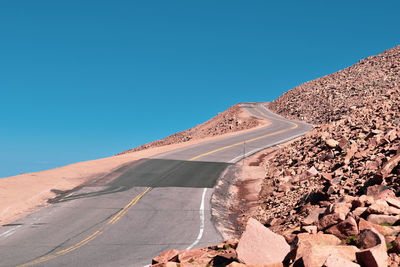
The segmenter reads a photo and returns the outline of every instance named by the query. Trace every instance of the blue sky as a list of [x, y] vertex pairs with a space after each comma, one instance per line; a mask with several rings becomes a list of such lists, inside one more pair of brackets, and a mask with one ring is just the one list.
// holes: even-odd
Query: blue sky
[[352, 65], [362, 58], [382, 52], [399, 44], [399, 1], [238, 1], [234, 0], [168, 1], [84, 1], [0, 0], [0, 177], [56, 167], [75, 162], [109, 156], [122, 151], [191, 127], [203, 122], [236, 103], [246, 101], [270, 101], [297, 85]]

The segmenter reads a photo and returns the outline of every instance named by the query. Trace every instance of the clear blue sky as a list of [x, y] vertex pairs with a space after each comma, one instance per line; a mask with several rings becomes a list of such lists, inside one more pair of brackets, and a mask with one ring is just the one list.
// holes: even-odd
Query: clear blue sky
[[236, 103], [244, 101], [270, 101], [297, 85], [349, 66], [370, 55], [376, 54], [400, 44], [400, 1], [243, 1], [228, 0], [174, 1], [108, 1], [0, 0], [0, 177], [47, 169], [75, 162], [108, 156], [191, 127], [206, 120]]

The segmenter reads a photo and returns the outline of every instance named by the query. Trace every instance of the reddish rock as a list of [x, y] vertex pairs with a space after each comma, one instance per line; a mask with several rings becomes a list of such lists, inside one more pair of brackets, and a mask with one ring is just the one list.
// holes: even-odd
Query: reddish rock
[[234, 262], [230, 263], [232, 264], [227, 265], [227, 267], [282, 267], [285, 266], [281, 263], [267, 264], [245, 264]]
[[351, 210], [354, 210], [355, 209], [363, 206], [363, 203], [357, 198], [356, 198], [352, 200], [351, 203], [352, 207], [351, 205]]
[[400, 254], [400, 235], [398, 235], [394, 241], [393, 244], [393, 250], [398, 254]]
[[398, 209], [394, 207], [388, 205], [386, 201], [382, 200], [378, 199], [380, 200], [376, 200], [372, 205], [368, 207], [367, 212], [371, 214], [384, 214], [388, 215], [395, 214], [393, 215], [400, 214], [400, 209]]
[[359, 244], [366, 249], [360, 251], [356, 253], [357, 261], [359, 263], [363, 266], [368, 267], [384, 267], [388, 266], [388, 256], [386, 250], [386, 245], [384, 237], [376, 230], [373, 228], [369, 229], [366, 229], [362, 231], [357, 239], [357, 243], [361, 243]]
[[325, 244], [326, 245], [335, 246], [341, 244], [341, 240], [335, 236], [330, 234], [325, 234], [321, 232], [319, 232], [316, 234], [301, 233], [297, 235], [295, 241], [296, 245], [300, 251], [304, 248], [306, 248], [310, 244], [317, 245], [321, 245]]
[[392, 171], [400, 162], [400, 150], [399, 150], [396, 155], [386, 162], [382, 169], [381, 168], [381, 173], [384, 178], [388, 176]]
[[330, 214], [326, 215], [319, 220], [318, 225], [317, 225], [319, 230], [322, 230], [327, 228], [333, 225], [335, 225], [344, 220], [343, 215], [344, 214], [334, 213], [332, 214]]
[[359, 197], [359, 202], [360, 200], [363, 204], [363, 206], [368, 206], [373, 204], [374, 203], [374, 199], [373, 196], [367, 195], [363, 195]]
[[322, 172], [321, 174], [322, 178], [323, 178], [328, 181], [332, 180], [332, 173], [330, 173]]
[[343, 221], [338, 224], [331, 227], [326, 230], [327, 233], [330, 233], [342, 239], [344, 239], [350, 236], [354, 236], [358, 234], [358, 228], [356, 220], [352, 217], [348, 217], [345, 221]]
[[229, 239], [231, 240], [227, 240], [216, 245], [212, 245], [207, 247], [210, 249], [216, 250], [220, 249], [223, 249], [227, 247], [231, 248], [236, 249], [238, 241], [237, 239]]
[[382, 239], [381, 241], [380, 236], [375, 233], [375, 231], [372, 231], [373, 228], [369, 228], [371, 229], [363, 229], [357, 237], [356, 242], [357, 246], [361, 249], [366, 249], [374, 247], [382, 243]]
[[314, 166], [311, 167], [311, 168], [307, 170], [307, 173], [311, 175], [311, 176], [315, 176], [318, 175], [319, 172], [318, 172]]
[[328, 147], [332, 148], [336, 148], [339, 144], [339, 142], [333, 139], [329, 139], [325, 141], [327, 142], [326, 143]]
[[396, 197], [388, 197], [384, 199], [386, 200], [386, 202], [390, 205], [396, 208], [400, 209], [400, 199], [399, 199]]
[[367, 221], [371, 222], [372, 223], [380, 225], [381, 224], [388, 224], [392, 225], [393, 224], [400, 219], [400, 217], [399, 215], [393, 216], [395, 215], [384, 215], [376, 214], [372, 214], [367, 217]]
[[383, 226], [371, 223], [361, 218], [360, 217], [358, 224], [359, 231], [366, 229], [374, 228], [375, 229], [381, 234], [385, 236], [386, 235], [392, 235], [393, 231], [390, 227]]
[[400, 265], [400, 256], [394, 253], [390, 253], [392, 254], [389, 254], [389, 267], [399, 267]]
[[306, 218], [301, 221], [302, 225], [312, 225], [318, 222], [320, 214], [323, 214], [325, 210], [326, 209], [320, 208], [314, 208], [310, 210], [309, 214]]
[[389, 214], [396, 215], [400, 215], [400, 209], [397, 208], [392, 206], [389, 206], [387, 209], [387, 213]]
[[204, 250], [200, 249], [194, 249], [190, 250], [184, 250], [178, 253], [178, 262], [182, 263], [191, 262], [195, 260], [199, 261], [198, 260], [205, 256], [207, 256], [207, 254]]
[[294, 242], [296, 249], [296, 253], [295, 257], [294, 257], [296, 261], [308, 254], [312, 246], [329, 246], [333, 247], [337, 246], [341, 244], [341, 240], [335, 236], [333, 235], [320, 233], [314, 234], [302, 233], [298, 234]]
[[348, 150], [344, 160], [344, 162], [347, 166], [350, 162], [350, 161], [356, 152], [357, 152], [358, 148], [356, 143], [354, 141], [351, 145], [350, 149]]
[[309, 251], [302, 256], [302, 260], [305, 266], [310, 267], [319, 267], [323, 265], [326, 261], [329, 256], [333, 254], [338, 256], [346, 260], [351, 261], [355, 261], [356, 257], [356, 252], [359, 251], [357, 247], [353, 246], [336, 246], [316, 245], [312, 245]]
[[209, 262], [208, 260], [207, 264], [210, 263], [210, 265], [215, 266], [225, 266], [228, 264], [232, 263], [232, 262], [237, 260], [237, 255], [235, 251], [232, 251], [228, 253], [224, 253], [216, 256]]
[[171, 249], [173, 250], [168, 250], [163, 252], [157, 256], [152, 259], [152, 264], [162, 263], [166, 263], [170, 261], [173, 262], [178, 260], [178, 255], [179, 251], [175, 249]]
[[[344, 199], [340, 199], [343, 201], [340, 201], [331, 205], [326, 209], [326, 213], [331, 214], [337, 214], [340, 219], [341, 220], [345, 220], [345, 219], [347, 215], [350, 211], [352, 206], [352, 204], [348, 202], [343, 202], [346, 200]], [[351, 202], [352, 200], [350, 197], [349, 201]]]
[[[338, 201], [338, 203], [345, 203], [346, 206], [350, 208], [353, 208], [354, 204], [353, 206], [353, 201], [356, 201], [357, 199], [358, 198], [349, 195], [345, 195], [341, 197]], [[352, 204], [349, 204], [350, 203]]]
[[359, 207], [357, 208], [351, 212], [355, 217], [359, 217], [361, 216], [366, 212], [367, 208], [368, 207]]
[[367, 189], [367, 196], [372, 196], [375, 200], [379, 199], [383, 199], [383, 200], [388, 197], [395, 197], [395, 193], [386, 186], [382, 185], [375, 185], [373, 186], [369, 186]]
[[173, 262], [168, 262], [166, 263], [160, 263], [152, 265], [150, 266], [153, 267], [176, 267], [180, 266], [179, 263]]
[[271, 264], [283, 261], [286, 256], [290, 251], [290, 246], [288, 245], [283, 237], [273, 232], [254, 219], [250, 218], [237, 246], [237, 254], [240, 262], [248, 264]]
[[352, 262], [352, 261], [347, 260], [333, 254], [330, 254], [323, 265], [323, 267], [359, 267], [361, 266], [357, 264]]
[[317, 234], [318, 228], [317, 230], [317, 226], [313, 225], [308, 225], [310, 226], [302, 226], [301, 230], [310, 234]]

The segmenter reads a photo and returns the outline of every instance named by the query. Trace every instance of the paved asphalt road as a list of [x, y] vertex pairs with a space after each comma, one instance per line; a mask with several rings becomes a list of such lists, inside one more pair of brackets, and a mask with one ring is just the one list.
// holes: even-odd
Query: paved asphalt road
[[183, 148], [127, 164], [109, 175], [68, 195], [59, 198], [54, 204], [13, 223], [0, 227], [0, 266], [142, 266], [151, 263], [151, 258], [164, 250], [175, 248], [181, 250], [187, 248], [203, 246], [221, 241], [221, 236], [211, 223], [210, 200], [215, 182], [228, 165], [236, 162], [243, 158], [243, 154], [249, 155], [262, 149], [304, 134], [312, 128], [310, 125], [285, 119], [270, 112], [260, 103], [246, 103], [241, 105], [255, 116], [267, 119], [273, 123], [268, 126], [233, 136]]

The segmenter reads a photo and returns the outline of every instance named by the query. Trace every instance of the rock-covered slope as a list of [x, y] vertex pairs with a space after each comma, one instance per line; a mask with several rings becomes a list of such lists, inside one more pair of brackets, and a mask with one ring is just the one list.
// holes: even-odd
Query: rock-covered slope
[[[304, 84], [289, 91], [267, 106], [274, 111], [288, 118], [303, 119], [316, 125], [315, 129], [305, 136], [285, 145], [271, 149], [261, 156], [266, 172], [264, 179], [264, 184], [259, 197], [259, 206], [256, 212], [239, 214], [238, 225], [242, 227], [239, 231], [244, 231], [246, 218], [254, 217], [274, 232], [283, 236], [291, 249], [285, 258], [275, 258], [271, 261], [256, 262], [278, 266], [336, 266], [400, 266], [400, 45], [379, 55], [366, 58], [353, 66], [338, 72]], [[268, 242], [263, 244], [245, 242], [251, 260], [262, 255], [267, 258], [274, 256], [275, 250], [268, 248]], [[226, 252], [221, 249], [221, 255], [211, 257], [214, 261], [223, 257], [230, 266], [240, 266], [233, 262], [256, 263], [240, 256], [240, 250]], [[248, 229], [248, 225], [238, 243], [238, 248], [248, 232], [261, 230]], [[266, 245], [260, 254], [256, 254], [260, 247]], [[271, 243], [276, 237], [271, 237]], [[193, 262], [199, 259], [195, 257]]]
[[196, 140], [208, 137], [220, 135], [227, 133], [248, 129], [258, 126], [260, 124], [260, 120], [254, 117], [251, 117], [244, 111], [240, 108], [240, 104], [236, 104], [228, 109], [209, 120], [192, 128], [171, 135], [160, 140], [154, 141], [120, 153], [123, 154], [138, 151], [149, 148], [156, 147], [185, 142], [192, 140]]
[[[400, 160], [400, 87], [400, 45], [375, 57], [370, 57], [351, 67], [339, 72], [305, 84], [290, 91], [273, 103], [277, 107], [285, 98], [299, 90], [303, 91], [310, 90], [302, 96], [297, 93], [299, 100], [287, 106], [296, 106], [298, 116], [315, 114], [315, 118], [320, 122], [328, 122], [324, 114], [333, 110], [324, 105], [318, 106], [314, 102], [321, 92], [329, 92], [329, 87], [322, 87], [318, 90], [311, 86], [328, 81], [334, 81], [338, 84], [348, 85], [340, 90], [341, 94], [326, 100], [330, 103], [338, 103], [335, 112], [341, 117], [334, 117], [334, 122], [320, 126], [306, 136], [277, 152], [277, 156], [265, 163], [267, 168], [265, 191], [263, 198], [266, 205], [267, 220], [271, 220], [278, 214], [285, 214], [294, 208], [298, 208], [307, 203], [303, 196], [316, 194], [325, 200], [332, 201], [346, 195], [359, 195], [365, 193], [368, 186], [375, 184], [383, 184], [388, 186], [399, 195], [400, 178], [398, 164]], [[356, 86], [363, 89], [361, 97], [352, 96], [348, 93]], [[354, 79], [357, 69], [360, 73], [359, 80]], [[294, 113], [280, 112], [285, 115]]]
[[[322, 124], [310, 133], [289, 145], [276, 151], [276, 156], [265, 162], [267, 171], [259, 209], [258, 218], [276, 232], [293, 232], [308, 224], [316, 226], [320, 230], [345, 238], [337, 229], [339, 224], [344, 225], [346, 220], [354, 219], [355, 226], [366, 220], [376, 228], [400, 223], [396, 221], [400, 215], [400, 210], [384, 211], [385, 207], [394, 207], [385, 201], [387, 197], [377, 197], [378, 193], [386, 190], [391, 197], [400, 197], [400, 47], [396, 47], [381, 54], [361, 61], [355, 65], [344, 70], [308, 83], [293, 89], [272, 103], [270, 108], [287, 117], [303, 118], [312, 122]], [[348, 203], [350, 210], [338, 217], [334, 218], [331, 205], [346, 198], [352, 200]], [[384, 232], [388, 243], [400, 239], [398, 231]], [[396, 259], [392, 266], [399, 264], [398, 251], [390, 250], [392, 259]], [[360, 199], [366, 196], [376, 198], [366, 202]], [[284, 100], [290, 103], [283, 105]], [[380, 211], [374, 208], [380, 206]], [[359, 232], [353, 233], [356, 237]]]
[[269, 104], [268, 108], [277, 113], [285, 117], [303, 120], [315, 124], [323, 124], [342, 119], [347, 115], [352, 114], [355, 109], [373, 104], [387, 91], [396, 88], [400, 81], [400, 45], [375, 56], [370, 56], [354, 65], [343, 70], [337, 72], [303, 84], [285, 93], [277, 99]]

